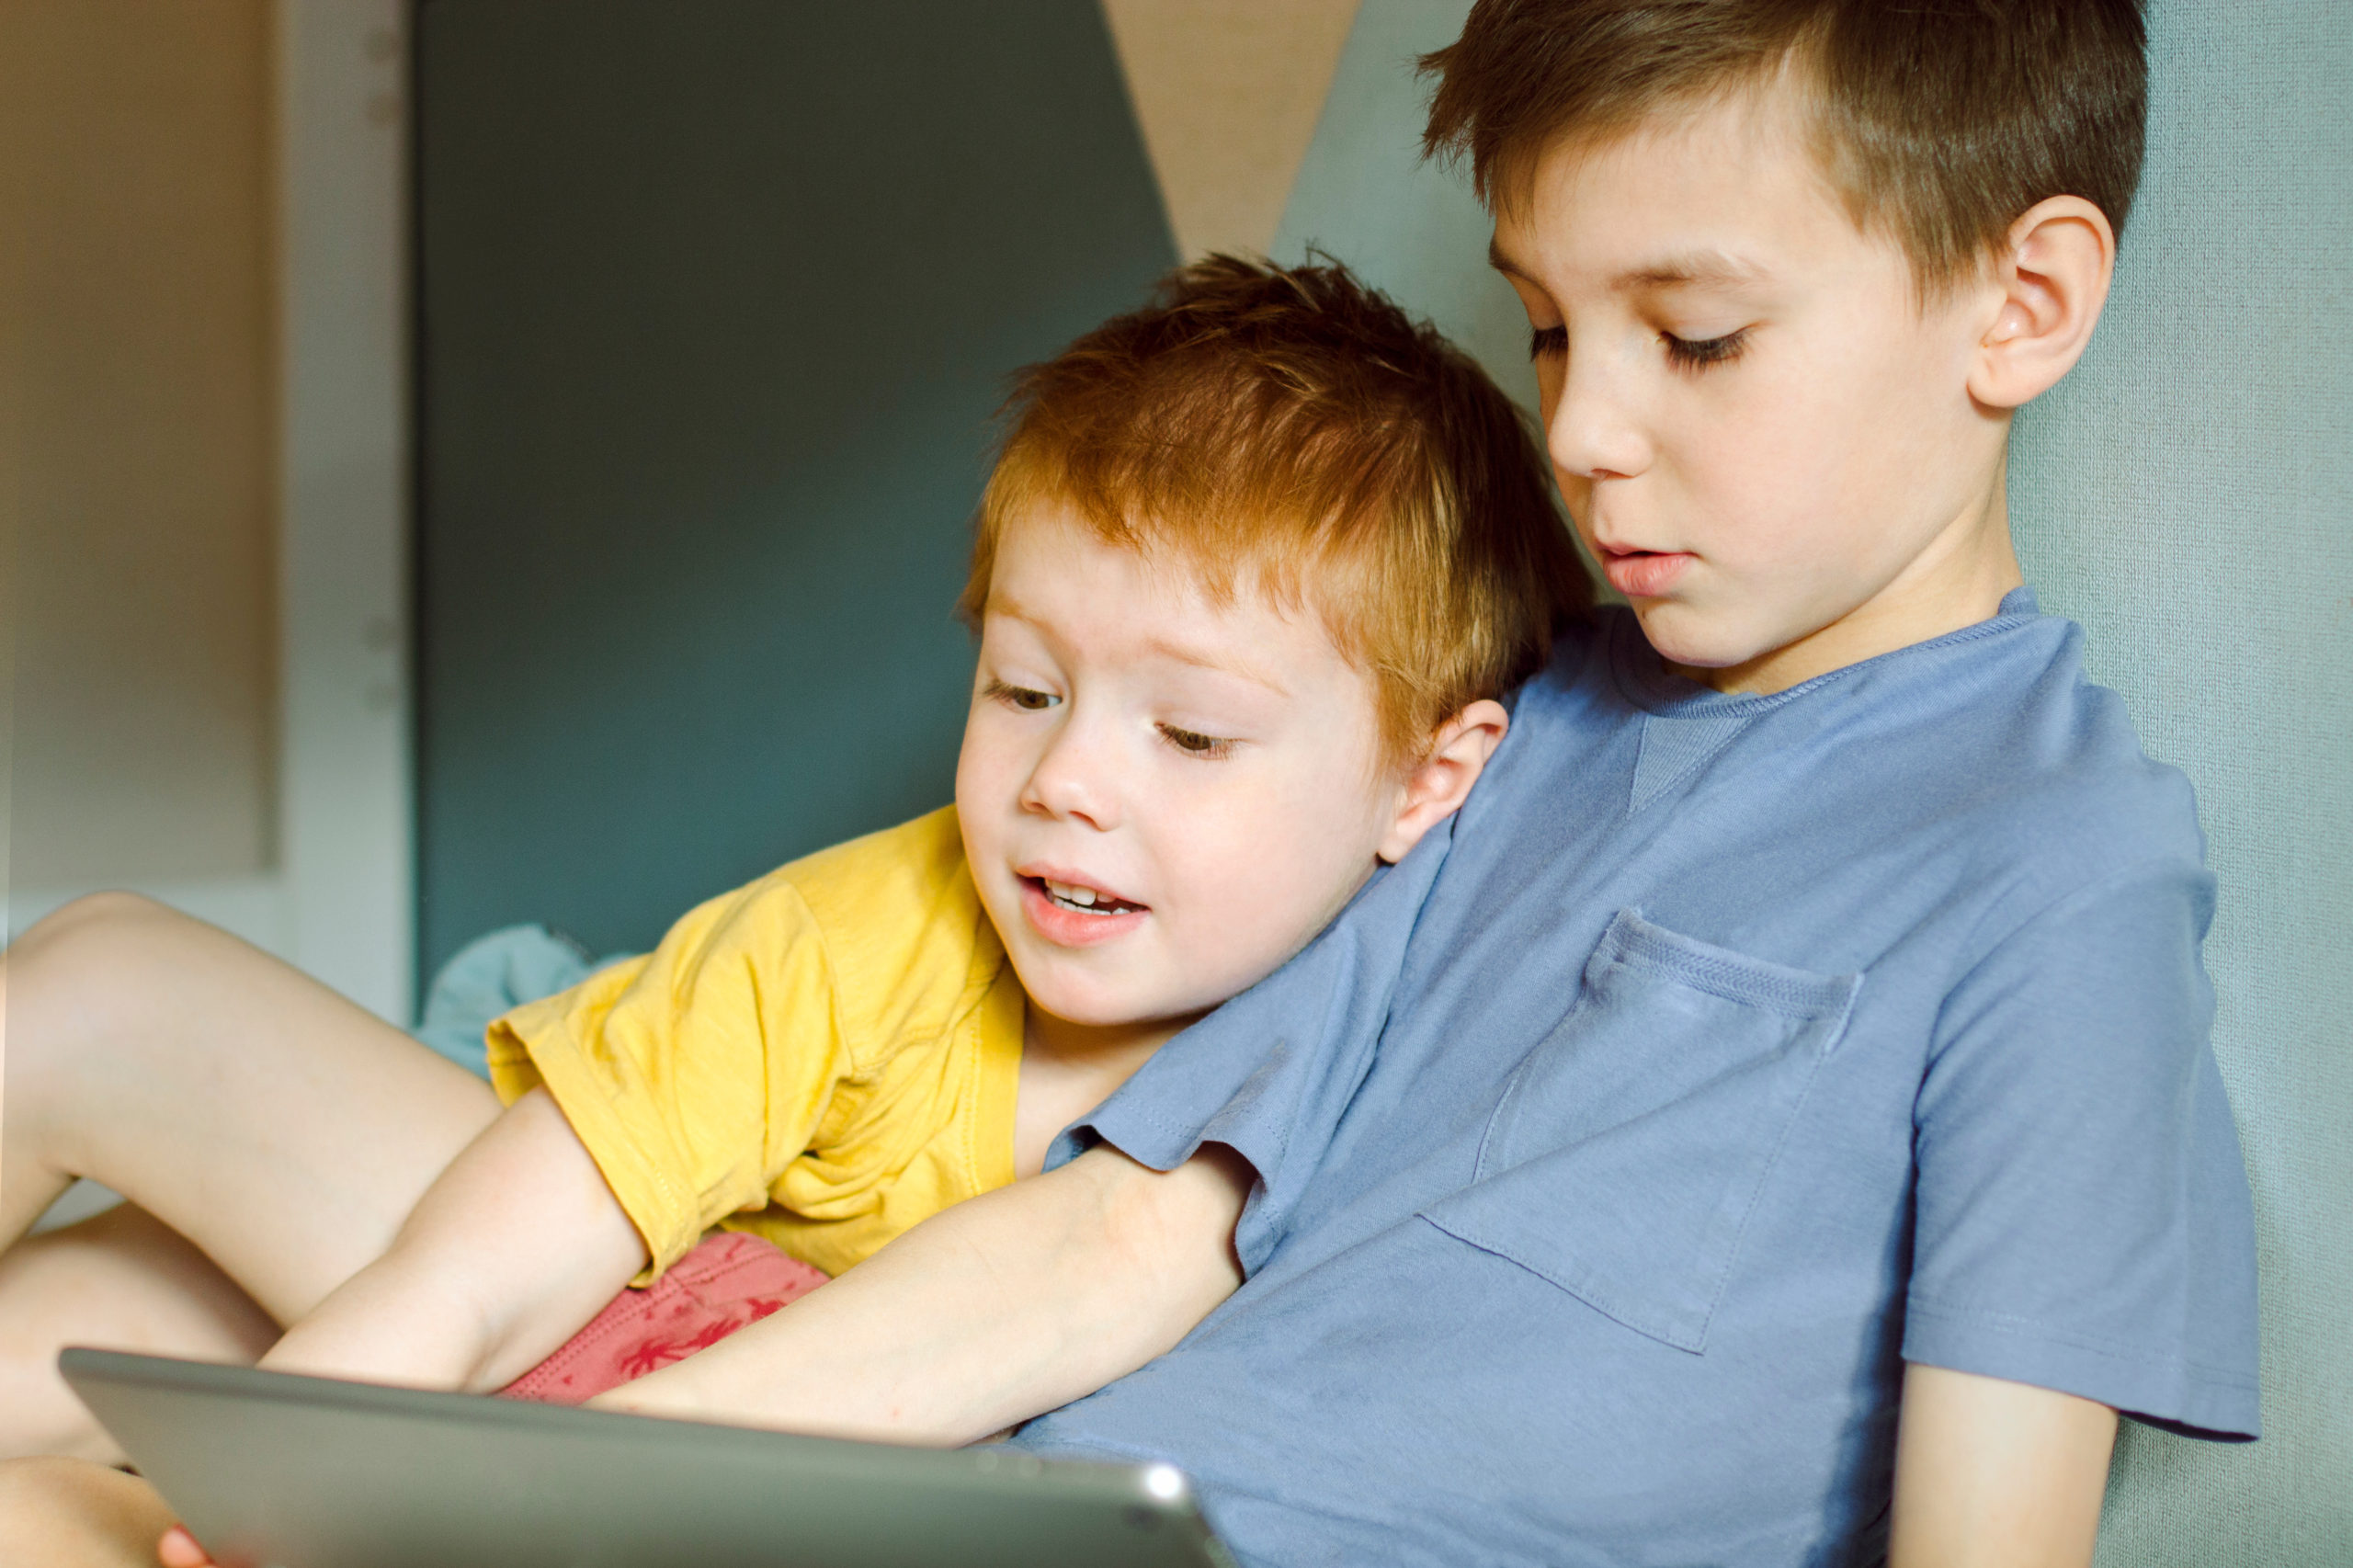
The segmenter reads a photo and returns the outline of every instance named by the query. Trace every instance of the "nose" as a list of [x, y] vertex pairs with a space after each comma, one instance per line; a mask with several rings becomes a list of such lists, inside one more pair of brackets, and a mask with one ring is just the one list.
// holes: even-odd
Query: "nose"
[[1117, 796], [1111, 783], [1115, 762], [1108, 754], [1108, 738], [1083, 714], [1076, 714], [1056, 729], [1030, 771], [1019, 799], [1023, 812], [1054, 820], [1074, 820], [1106, 832], [1118, 825]]
[[1646, 471], [1654, 456], [1651, 442], [1633, 413], [1620, 369], [1605, 348], [1596, 346], [1581, 352], [1573, 345], [1567, 351], [1543, 413], [1549, 455], [1564, 483], [1630, 478]]

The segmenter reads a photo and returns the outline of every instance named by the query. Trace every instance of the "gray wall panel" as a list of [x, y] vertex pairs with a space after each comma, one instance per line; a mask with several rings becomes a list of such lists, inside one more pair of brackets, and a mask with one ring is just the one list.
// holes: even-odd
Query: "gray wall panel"
[[793, 856], [945, 802], [969, 674], [969, 639], [949, 617], [1004, 376], [1141, 296], [1174, 250], [1101, 16], [1091, 1], [809, 0], [426, 0], [419, 16], [421, 971], [485, 928], [518, 919], [549, 919], [597, 949], [647, 945], [687, 906]]

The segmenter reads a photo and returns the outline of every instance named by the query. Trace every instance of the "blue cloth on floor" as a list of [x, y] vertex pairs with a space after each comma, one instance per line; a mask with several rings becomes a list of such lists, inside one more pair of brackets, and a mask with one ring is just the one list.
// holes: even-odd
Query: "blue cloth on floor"
[[487, 1077], [485, 1034], [489, 1024], [516, 1006], [567, 990], [596, 971], [630, 955], [619, 954], [595, 959], [575, 940], [538, 923], [504, 927], [474, 939], [444, 964], [428, 988], [415, 1037], [431, 1049], [481, 1076]]

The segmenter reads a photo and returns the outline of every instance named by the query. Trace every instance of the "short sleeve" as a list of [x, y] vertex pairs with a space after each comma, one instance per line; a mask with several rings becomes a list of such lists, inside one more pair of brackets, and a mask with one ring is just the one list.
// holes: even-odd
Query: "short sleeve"
[[1301, 1192], [1316, 1170], [1341, 1117], [1370, 1066], [1393, 998], [1408, 940], [1451, 843], [1452, 819], [1432, 829], [1402, 861], [1381, 871], [1331, 925], [1279, 970], [1171, 1040], [1097, 1110], [1064, 1131], [1049, 1153], [1049, 1169], [1097, 1142], [1107, 1142], [1153, 1169], [1172, 1170], [1207, 1142], [1226, 1143], [1250, 1163], [1258, 1178], [1237, 1225], [1234, 1244], [1245, 1271], [1255, 1274], [1280, 1241]]
[[2062, 1390], [2200, 1436], [2252, 1438], [2258, 1431], [2255, 1260], [2251, 1205], [2236, 1131], [2209, 1044], [2213, 999], [2199, 955], [2211, 904], [2211, 880], [2194, 861], [2159, 861], [2109, 876], [2052, 903], [2002, 937], [1948, 995], [1916, 1108], [1916, 1227], [1903, 1352], [1907, 1360]]
[[680, 919], [652, 955], [611, 967], [567, 992], [517, 1009], [492, 1025], [489, 1040], [494, 1084], [508, 1102], [539, 1084], [549, 1089], [647, 1244], [653, 1264], [641, 1282], [659, 1276], [722, 1216], [767, 1205], [771, 1182], [807, 1146], [846, 1069], [824, 940], [799, 891], [779, 874], [710, 902]]

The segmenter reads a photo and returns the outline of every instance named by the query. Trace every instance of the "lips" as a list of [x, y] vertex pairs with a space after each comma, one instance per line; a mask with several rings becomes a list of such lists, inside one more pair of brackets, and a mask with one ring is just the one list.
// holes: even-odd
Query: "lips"
[[1025, 918], [1038, 934], [1057, 946], [1084, 947], [1104, 942], [1133, 929], [1149, 915], [1149, 907], [1126, 898], [1079, 873], [1060, 868], [1032, 866], [1017, 869]]
[[1605, 546], [1600, 552], [1604, 571], [1612, 586], [1629, 598], [1658, 597], [1669, 591], [1696, 557], [1692, 553], [1616, 549]]

